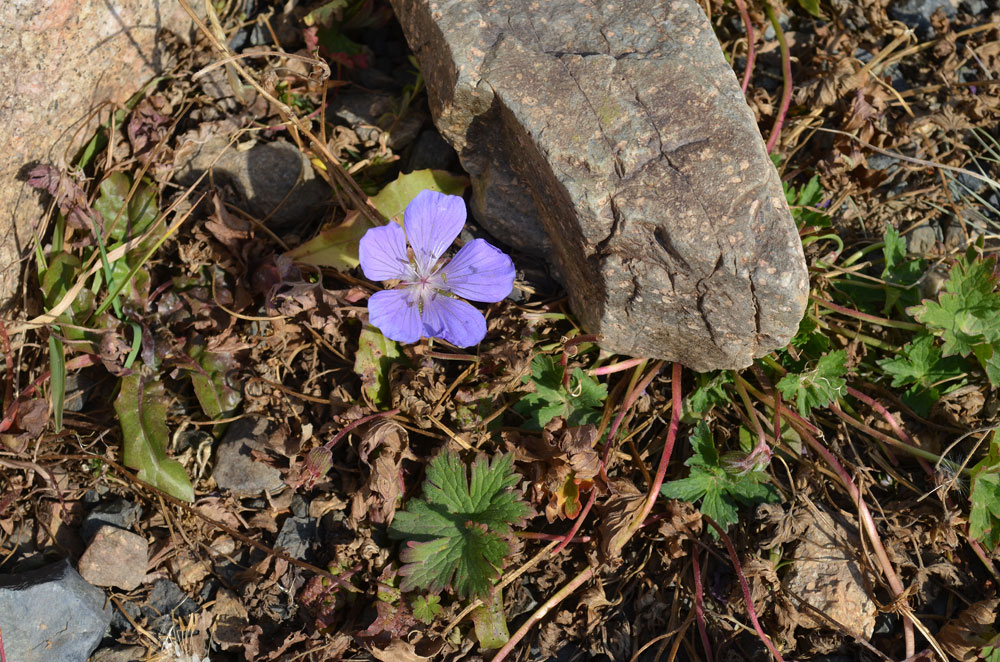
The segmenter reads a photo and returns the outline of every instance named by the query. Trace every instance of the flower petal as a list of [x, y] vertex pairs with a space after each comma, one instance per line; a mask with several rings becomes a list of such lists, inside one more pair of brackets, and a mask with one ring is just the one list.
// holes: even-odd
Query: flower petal
[[464, 200], [458, 196], [452, 196], [430, 190], [423, 190], [408, 205], [404, 213], [404, 225], [407, 237], [416, 257], [417, 267], [419, 275], [427, 275], [434, 264], [454, 241], [465, 224], [466, 210]]
[[422, 314], [423, 336], [440, 338], [458, 347], [467, 347], [478, 344], [486, 335], [486, 322], [484, 316], [469, 303], [457, 299], [453, 299], [439, 293], [434, 293], [425, 301]]
[[419, 308], [416, 297], [412, 289], [408, 288], [403, 289], [385, 290], [374, 293], [370, 298], [368, 303], [369, 315], [369, 322], [380, 330], [384, 336], [392, 340], [405, 343], [413, 343], [421, 338], [421, 325]]
[[395, 279], [410, 279], [412, 272], [407, 255], [405, 235], [402, 228], [394, 222], [387, 225], [374, 228], [370, 228], [360, 240], [358, 253], [359, 261], [366, 278], [376, 281]]
[[498, 302], [510, 295], [515, 275], [515, 269], [510, 257], [497, 248], [482, 239], [474, 239], [461, 248], [452, 260], [442, 268], [440, 274], [444, 277], [446, 289], [459, 296], [470, 300], [482, 302]]

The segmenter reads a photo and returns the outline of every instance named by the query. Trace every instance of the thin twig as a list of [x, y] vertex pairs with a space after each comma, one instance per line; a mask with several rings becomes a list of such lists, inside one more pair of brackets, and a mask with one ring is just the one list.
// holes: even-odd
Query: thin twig
[[641, 528], [642, 524], [653, 508], [665, 477], [666, 470], [674, 445], [680, 421], [682, 392], [681, 376], [682, 372], [682, 366], [675, 362], [672, 368], [672, 380], [671, 384], [672, 404], [671, 419], [666, 441], [661, 456], [658, 468], [642, 511], [632, 524], [632, 533]]
[[540, 606], [510, 638], [506, 644], [501, 648], [491, 662], [502, 662], [518, 643], [524, 638], [534, 625], [543, 619], [549, 611], [570, 595], [578, 588], [595, 575], [593, 567], [587, 567]]

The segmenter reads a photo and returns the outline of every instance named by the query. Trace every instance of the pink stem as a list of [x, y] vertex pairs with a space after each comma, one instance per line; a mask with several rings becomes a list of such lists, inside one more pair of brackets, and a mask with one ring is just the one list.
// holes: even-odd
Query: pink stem
[[748, 583], [744, 574], [735, 549], [730, 538], [722, 528], [709, 516], [703, 513], [701, 518], [714, 528], [724, 543], [726, 547], [738, 577], [750, 619], [760, 639], [776, 659], [780, 662], [784, 662], [782, 657], [760, 625], [754, 608]]
[[[915, 448], [920, 448], [902, 428], [895, 419], [881, 403], [854, 388], [848, 386], [847, 390], [849, 394], [867, 404], [878, 412], [894, 431], [901, 441]], [[917, 457], [918, 461], [927, 474], [933, 475], [933, 470], [924, 458]]]
[[713, 662], [713, 656], [711, 644], [708, 636], [705, 621], [703, 603], [703, 591], [699, 555], [700, 551], [695, 544], [692, 550], [692, 558], [695, 588], [695, 611], [698, 628], [705, 652], [707, 662]]
[[675, 442], [680, 420], [681, 411], [682, 387], [681, 380], [682, 366], [678, 363], [673, 363], [671, 392], [672, 394], [671, 419], [667, 437], [661, 456], [660, 462], [645, 504], [641, 513], [635, 521], [635, 525], [638, 529], [650, 513], [657, 499]]
[[742, 90], [744, 94], [746, 93], [755, 63], [755, 50], [754, 33], [751, 20], [744, 0], [735, 0], [737, 6], [744, 24], [747, 38], [748, 49], [746, 66], [742, 82]]
[[2, 632], [0, 632], [0, 662], [6, 662], [6, 659], [3, 645]]
[[777, 17], [769, 3], [765, 0], [765, 10], [776, 33], [779, 42], [782, 64], [783, 83], [782, 94], [779, 110], [773, 127], [766, 145], [767, 151], [771, 152], [780, 135], [781, 129], [790, 104], [793, 83], [791, 69], [790, 56], [786, 38]]
[[643, 358], [633, 358], [621, 362], [600, 367], [589, 370], [588, 374], [592, 376], [598, 376], [610, 374], [617, 372], [626, 370], [642, 363], [648, 359]]

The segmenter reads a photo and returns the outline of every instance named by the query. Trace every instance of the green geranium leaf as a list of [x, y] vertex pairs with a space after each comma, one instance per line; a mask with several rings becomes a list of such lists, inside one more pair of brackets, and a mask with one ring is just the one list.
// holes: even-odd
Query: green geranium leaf
[[462, 598], [488, 596], [506, 557], [511, 551], [511, 525], [522, 524], [532, 511], [513, 488], [520, 479], [513, 469], [513, 456], [501, 454], [490, 461], [484, 456], [477, 457], [469, 471], [457, 454], [443, 450], [428, 465], [422, 499], [411, 500], [405, 511], [397, 512], [389, 530], [390, 537], [407, 541], [400, 557], [405, 564], [399, 573], [404, 577], [400, 587], [404, 591], [421, 589], [436, 593], [449, 586]]

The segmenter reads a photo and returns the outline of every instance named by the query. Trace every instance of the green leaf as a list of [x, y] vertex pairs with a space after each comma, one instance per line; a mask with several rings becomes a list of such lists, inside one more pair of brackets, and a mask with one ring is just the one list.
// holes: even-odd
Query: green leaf
[[51, 392], [55, 429], [56, 433], [61, 431], [65, 400], [66, 382], [65, 348], [61, 340], [51, 333], [48, 339], [50, 358], [50, 374]]
[[994, 364], [992, 347], [976, 347], [982, 345], [993, 346], [1000, 341], [1000, 295], [996, 291], [997, 282], [994, 272], [996, 265], [996, 258], [978, 259], [972, 247], [966, 255], [959, 258], [950, 271], [948, 279], [937, 301], [926, 299], [920, 305], [909, 308], [907, 312], [920, 322], [926, 325], [930, 332], [944, 340], [943, 356], [955, 355], [968, 356], [974, 353], [985, 370], [993, 386], [1000, 384], [1000, 372]]
[[344, 221], [338, 225], [325, 227], [312, 239], [284, 254], [297, 263], [346, 271], [359, 266], [358, 249], [360, 240], [368, 230], [374, 227], [366, 217], [355, 211], [348, 214]]
[[168, 429], [166, 423], [166, 398], [162, 383], [158, 380], [143, 380], [137, 373], [122, 378], [119, 394], [114, 404], [122, 429], [124, 465], [137, 471], [139, 479], [181, 500], [189, 502], [194, 500], [193, 488], [182, 465], [178, 462], [167, 457]]
[[424, 169], [400, 175], [370, 199], [382, 216], [401, 224], [404, 210], [417, 194], [424, 190], [432, 190], [451, 195], [461, 195], [469, 183], [468, 177], [456, 176], [441, 170]]
[[972, 487], [970, 495], [971, 509], [969, 520], [969, 532], [971, 537], [982, 542], [986, 546], [988, 551], [994, 551], [1000, 542], [1000, 430], [993, 432], [987, 456], [972, 469]]
[[607, 391], [605, 386], [579, 369], [575, 369], [569, 381], [569, 390], [563, 386], [563, 367], [551, 356], [539, 353], [532, 361], [532, 375], [523, 378], [524, 383], [534, 383], [535, 391], [524, 396], [513, 408], [528, 419], [525, 428], [540, 429], [557, 416], [565, 418], [570, 426], [577, 426], [599, 422], [603, 412], [603, 403], [607, 396]]
[[354, 371], [362, 380], [362, 387], [370, 400], [378, 407], [384, 407], [390, 405], [389, 374], [392, 364], [400, 362], [401, 354], [398, 343], [388, 339], [376, 328], [366, 324], [360, 333], [358, 350], [355, 356]]
[[204, 344], [195, 342], [189, 346], [188, 353], [197, 363], [200, 370], [194, 369], [189, 372], [193, 388], [202, 410], [208, 418], [213, 419], [229, 417], [234, 413], [242, 398], [240, 391], [231, 387], [226, 376], [237, 366], [232, 353], [208, 352]]
[[733, 382], [731, 371], [720, 371], [712, 375], [702, 373], [698, 375], [699, 385], [690, 395], [685, 398], [683, 409], [685, 422], [692, 422], [702, 418], [716, 406], [728, 403], [731, 399], [724, 386]]
[[119, 171], [111, 174], [100, 184], [100, 195], [94, 204], [94, 208], [105, 220], [104, 239], [107, 243], [118, 242], [124, 239], [140, 236], [158, 216], [158, 198], [156, 188], [145, 182], [140, 183], [130, 199], [129, 194], [132, 187], [132, 181], [128, 175]]
[[789, 373], [776, 384], [778, 388], [786, 398], [795, 400], [800, 413], [807, 417], [812, 408], [826, 406], [846, 393], [846, 382], [841, 376], [847, 373], [846, 362], [846, 351], [838, 350], [821, 357], [813, 370], [801, 373]]
[[[664, 497], [692, 502], [702, 498], [700, 510], [711, 517], [725, 530], [738, 521], [738, 509], [740, 505], [748, 506], [763, 502], [774, 502], [778, 497], [776, 490], [766, 482], [770, 479], [765, 471], [754, 470], [743, 472], [736, 476], [730, 474], [720, 465], [718, 453], [713, 436], [706, 422], [700, 420], [689, 440], [694, 454], [684, 463], [691, 468], [689, 477], [665, 483], [661, 488], [661, 493]], [[717, 535], [711, 528], [713, 537]]]
[[476, 608], [471, 615], [474, 625], [475, 632], [481, 648], [488, 650], [502, 648], [508, 641], [510, 636], [503, 608], [503, 599], [501, 589], [497, 587], [483, 600], [484, 604]]
[[786, 199], [791, 208], [792, 215], [798, 228], [809, 226], [818, 227], [828, 227], [832, 225], [829, 215], [806, 207], [816, 207], [823, 202], [824, 192], [817, 176], [813, 176], [805, 186], [798, 188], [785, 182], [782, 183]]
[[799, 4], [803, 9], [816, 18], [823, 19], [825, 18], [821, 11], [820, 12], [819, 0], [798, 0]]
[[936, 383], [960, 376], [963, 371], [963, 362], [955, 358], [943, 358], [941, 348], [937, 346], [933, 336], [926, 334], [922, 334], [900, 349], [899, 354], [894, 358], [883, 359], [876, 362], [892, 379], [891, 386], [895, 388], [902, 386], [914, 384], [929, 388]]
[[430, 625], [442, 610], [440, 603], [440, 596], [431, 594], [426, 596], [417, 596], [412, 603], [412, 612], [414, 617], [425, 624]]
[[407, 541], [400, 557], [405, 564], [399, 572], [404, 578], [400, 588], [405, 591], [419, 588], [436, 593], [449, 586], [462, 598], [487, 596], [507, 555], [511, 552], [511, 525], [522, 523], [532, 510], [513, 489], [520, 479], [513, 469], [513, 455], [500, 455], [489, 461], [482, 455], [476, 458], [469, 473], [465, 464], [454, 452], [442, 451], [428, 465], [422, 499], [411, 500], [405, 511], [398, 512], [389, 528], [390, 537]]

